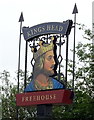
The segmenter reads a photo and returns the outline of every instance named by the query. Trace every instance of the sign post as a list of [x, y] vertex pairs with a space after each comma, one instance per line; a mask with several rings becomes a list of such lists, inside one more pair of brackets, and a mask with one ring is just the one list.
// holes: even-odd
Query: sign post
[[73, 53], [73, 76], [72, 87], [74, 91], [74, 82], [75, 70], [75, 39], [76, 27], [76, 15], [78, 12], [78, 10], [76, 4], [75, 4], [72, 14], [74, 14], [74, 40]]
[[[19, 79], [20, 67], [20, 59], [21, 47], [21, 41], [22, 29], [22, 22], [24, 21], [23, 14], [22, 12], [19, 19], [20, 25], [20, 30], [19, 43], [19, 50], [18, 63], [18, 74], [17, 78], [18, 76], [18, 82], [17, 91], [19, 94]], [[17, 109], [17, 120], [18, 118], [18, 107]]]

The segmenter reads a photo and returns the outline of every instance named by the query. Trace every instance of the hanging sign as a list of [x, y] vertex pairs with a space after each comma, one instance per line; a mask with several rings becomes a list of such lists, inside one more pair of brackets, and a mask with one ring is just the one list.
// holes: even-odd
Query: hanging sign
[[56, 34], [54, 33], [59, 34], [63, 34], [64, 35], [69, 34], [72, 26], [72, 22], [73, 24], [72, 20], [68, 20], [61, 23], [62, 22], [51, 22], [39, 24], [35, 26], [28, 28], [30, 27], [24, 27], [22, 28], [24, 39], [27, 40], [31, 39], [37, 36], [45, 35], [46, 34], [52, 34], [52, 33]]

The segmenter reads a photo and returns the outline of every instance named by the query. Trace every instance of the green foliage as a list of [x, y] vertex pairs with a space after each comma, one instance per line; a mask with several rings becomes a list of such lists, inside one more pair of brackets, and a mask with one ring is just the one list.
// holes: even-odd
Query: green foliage
[[[74, 89], [75, 91], [74, 103], [72, 107], [71, 115], [70, 119], [72, 116], [72, 118], [89, 119], [94, 119], [94, 108], [93, 110], [94, 106], [94, 78], [93, 80], [94, 76], [94, 45], [92, 42], [92, 38], [94, 38], [94, 36], [91, 31], [90, 29], [86, 29], [85, 25], [80, 25], [79, 29], [84, 31], [84, 33], [83, 37], [85, 40], [84, 44], [80, 42], [78, 44], [76, 47], [76, 53], [78, 61], [77, 59], [75, 63], [76, 64], [75, 71], [75, 85]], [[70, 68], [68, 69], [71, 69], [71, 66], [69, 66]], [[68, 64], [72, 64], [71, 62]], [[90, 63], [92, 63], [93, 61], [93, 64]]]
[[[1, 90], [2, 96], [1, 95], [2, 103], [2, 119], [10, 119], [8, 118], [14, 119], [16, 120], [17, 118], [17, 109], [19, 114], [19, 119], [22, 120], [27, 119], [25, 118], [33, 116], [34, 117], [36, 115], [35, 110], [36, 112], [36, 108], [32, 107], [34, 108], [22, 108], [24, 107], [17, 108], [16, 103], [16, 95], [18, 91], [17, 90], [17, 85], [15, 85], [9, 81], [12, 81], [10, 77], [10, 76], [9, 72], [8, 72], [4, 70], [3, 73], [0, 74], [0, 77], [2, 81], [2, 92]], [[20, 74], [20, 93], [23, 92], [24, 87], [23, 83], [24, 79], [24, 73], [21, 69]], [[16, 81], [18, 80], [16, 79], [15, 79]]]

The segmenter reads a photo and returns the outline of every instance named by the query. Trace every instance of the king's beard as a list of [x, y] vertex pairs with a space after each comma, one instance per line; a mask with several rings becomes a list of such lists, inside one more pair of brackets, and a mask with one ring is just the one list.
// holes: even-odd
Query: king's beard
[[34, 71], [34, 72], [33, 76], [35, 80], [37, 76], [41, 74], [45, 75], [46, 77], [50, 77], [54, 75], [55, 74], [54, 70], [48, 71], [50, 70], [40, 69], [42, 70], [38, 70]]
[[48, 77], [52, 77], [50, 76], [54, 75], [54, 70], [49, 71], [49, 70], [42, 69], [41, 72], [43, 74]]

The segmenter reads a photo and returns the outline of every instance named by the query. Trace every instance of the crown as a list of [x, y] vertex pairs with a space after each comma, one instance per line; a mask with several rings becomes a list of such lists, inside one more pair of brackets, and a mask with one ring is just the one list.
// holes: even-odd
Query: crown
[[34, 56], [34, 60], [35, 60], [42, 55], [49, 51], [54, 49], [54, 44], [53, 43], [54, 37], [51, 37], [51, 42], [49, 44], [45, 43], [42, 42], [44, 41], [41, 41], [37, 44], [41, 47], [39, 49], [35, 51], [35, 48], [31, 48], [31, 52], [32, 51]]

